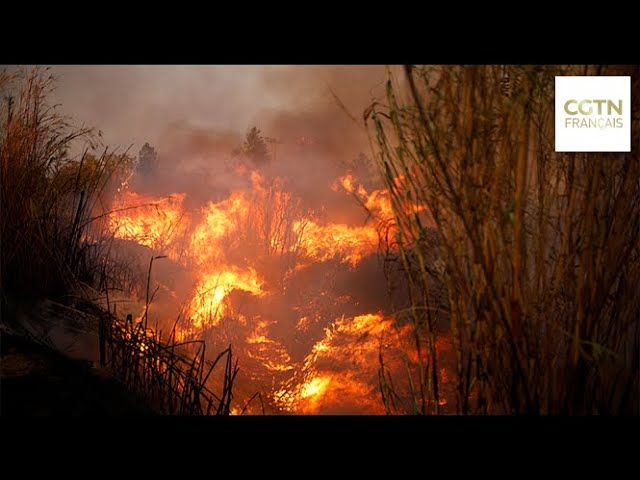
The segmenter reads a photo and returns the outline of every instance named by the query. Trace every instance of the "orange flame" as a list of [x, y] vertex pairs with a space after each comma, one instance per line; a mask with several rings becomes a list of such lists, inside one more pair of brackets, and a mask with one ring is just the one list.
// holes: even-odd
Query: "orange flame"
[[[313, 346], [311, 354], [306, 357], [302, 368], [303, 380], [296, 384], [288, 385], [273, 396], [284, 410], [306, 413], [332, 412], [337, 413], [363, 413], [378, 414], [385, 413], [377, 391], [376, 383], [373, 377], [377, 375], [378, 356], [381, 348], [388, 346], [388, 341], [397, 342], [399, 336], [394, 333], [404, 336], [408, 330], [394, 331], [394, 322], [379, 313], [362, 315], [351, 318], [341, 318], [325, 329], [325, 337]], [[344, 399], [349, 399], [346, 406]]]
[[[280, 281], [286, 280], [288, 272], [296, 272], [318, 262], [334, 262], [354, 268], [365, 258], [376, 253], [379, 237], [376, 222], [394, 220], [389, 195], [383, 190], [368, 191], [349, 174], [335, 182], [334, 190], [340, 188], [357, 197], [375, 220], [362, 225], [326, 222], [302, 206], [301, 199], [284, 190], [280, 179], [268, 180], [254, 171], [239, 167], [235, 173], [244, 177], [249, 187], [232, 192], [227, 199], [217, 202], [209, 202], [196, 212], [185, 209], [185, 194], [176, 194], [166, 198], [157, 198], [130, 192], [122, 192], [110, 217], [110, 223], [117, 238], [134, 241], [166, 255], [192, 273], [194, 283], [186, 310], [187, 324], [178, 328], [177, 336], [197, 335], [205, 329], [220, 329], [221, 322], [230, 318], [244, 329], [244, 356], [262, 368], [262, 375], [272, 377], [270, 397], [280, 410], [302, 413], [385, 413], [377, 387], [380, 350], [399, 348], [408, 336], [408, 328], [396, 328], [393, 320], [379, 312], [339, 318], [323, 330], [324, 336], [295, 359], [289, 343], [270, 338], [269, 327], [276, 322], [259, 317], [247, 318], [234, 313], [231, 292], [242, 291], [257, 299], [273, 298], [277, 289], [273, 269], [276, 264], [282, 269]], [[294, 331], [309, 335], [316, 315], [313, 311], [309, 317], [301, 313]]]
[[378, 237], [375, 229], [367, 226], [359, 227], [352, 227], [342, 224], [331, 224], [322, 226], [312, 221], [304, 222], [299, 221], [294, 224], [294, 231], [300, 235], [303, 253], [314, 261], [326, 261], [336, 257], [342, 262], [355, 266], [366, 256], [376, 252]]
[[223, 302], [226, 296], [233, 290], [241, 290], [259, 296], [264, 295], [261, 282], [254, 269], [241, 270], [235, 267], [227, 267], [228, 269], [218, 269], [212, 272], [203, 273], [197, 286], [194, 298], [189, 311], [189, 316], [195, 328], [215, 325], [227, 311]]
[[110, 226], [115, 233], [116, 238], [131, 240], [161, 252], [165, 252], [169, 255], [176, 256], [177, 252], [171, 248], [179, 237], [185, 232], [187, 224], [182, 206], [186, 194], [179, 193], [163, 198], [145, 196], [132, 192], [122, 192], [113, 206], [113, 212], [110, 216]]

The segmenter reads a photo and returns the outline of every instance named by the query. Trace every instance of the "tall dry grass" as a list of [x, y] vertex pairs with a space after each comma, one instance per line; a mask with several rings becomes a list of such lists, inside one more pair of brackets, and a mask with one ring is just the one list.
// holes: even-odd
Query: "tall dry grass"
[[[28, 305], [44, 297], [68, 299], [79, 296], [100, 282], [109, 236], [101, 222], [108, 203], [107, 197], [120, 175], [124, 174], [131, 159], [125, 155], [116, 155], [105, 150], [99, 155], [91, 155], [88, 149], [95, 147], [98, 138], [91, 129], [75, 126], [49, 102], [56, 81], [46, 69], [34, 68], [0, 72], [0, 252], [2, 304], [3, 313], [8, 305]], [[73, 145], [85, 146], [84, 154], [73, 156]]]
[[[409, 307], [397, 320], [412, 323], [420, 369], [409, 374], [415, 413], [440, 413], [442, 366], [453, 369], [455, 380], [455, 411], [461, 414], [635, 414], [639, 413], [640, 313], [640, 187], [639, 130], [640, 72], [638, 67], [482, 66], [406, 67], [401, 77], [388, 77], [385, 104], [374, 104], [365, 114], [380, 169], [392, 198], [398, 235], [392, 239], [401, 269], [408, 283]], [[632, 75], [632, 153], [556, 153], [554, 149], [554, 75]], [[453, 344], [456, 365], [439, 365], [435, 343], [438, 336], [447, 336]], [[384, 370], [382, 388], [387, 399], [393, 393]]]

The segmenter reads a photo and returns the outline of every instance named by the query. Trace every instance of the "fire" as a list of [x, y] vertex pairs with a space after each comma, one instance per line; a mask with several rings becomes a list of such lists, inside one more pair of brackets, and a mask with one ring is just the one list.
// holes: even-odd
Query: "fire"
[[383, 405], [378, 405], [376, 388], [369, 383], [359, 380], [352, 374], [345, 372], [338, 374], [324, 374], [314, 378], [302, 387], [301, 401], [297, 408], [299, 412], [305, 414], [317, 414], [332, 406], [343, 404], [343, 399], [348, 399], [349, 405], [340, 409], [328, 410], [334, 413], [351, 413], [355, 411], [372, 414], [384, 414]]
[[[380, 349], [398, 341], [398, 334], [406, 337], [407, 329], [395, 331], [393, 319], [384, 317], [380, 312], [347, 318], [342, 317], [326, 328], [324, 338], [313, 345], [311, 353], [306, 357], [301, 370], [303, 380], [297, 383], [293, 382], [275, 394], [275, 399], [284, 410], [306, 413], [319, 413], [325, 411], [336, 413], [351, 413], [355, 412], [377, 414], [384, 413], [375, 382]], [[341, 399], [349, 399], [347, 407]]]
[[183, 232], [187, 223], [183, 221], [185, 215], [182, 205], [185, 197], [185, 193], [177, 193], [169, 197], [162, 198], [145, 196], [132, 192], [125, 191], [121, 193], [113, 207], [113, 212], [110, 218], [110, 226], [115, 233], [115, 237], [127, 240], [131, 240], [157, 251], [164, 252], [176, 258], [178, 252], [171, 248]]
[[[347, 192], [354, 196], [363, 207], [374, 217], [382, 223], [389, 224], [392, 230], [395, 230], [393, 208], [389, 193], [386, 189], [376, 189], [370, 192], [361, 184], [357, 184], [351, 173], [339, 178], [332, 188], [337, 191], [339, 185]], [[428, 206], [417, 199], [408, 199], [404, 204], [397, 206], [409, 215], [420, 215], [421, 219], [424, 223], [432, 223], [429, 214]], [[397, 188], [411, 191], [411, 185], [408, 181], [406, 175], [398, 175], [394, 180], [393, 185]], [[416, 177], [415, 173], [411, 176]]]
[[228, 199], [218, 203], [209, 202], [202, 212], [202, 220], [195, 228], [192, 234], [190, 249], [194, 261], [201, 265], [224, 258], [224, 253], [221, 249], [224, 240], [229, 238], [239, 230], [241, 222], [245, 219], [249, 210], [249, 201], [242, 193], [235, 193]]
[[246, 337], [247, 356], [251, 359], [255, 361], [270, 374], [276, 375], [285, 373], [294, 370], [296, 366], [286, 348], [278, 341], [271, 338], [267, 329], [277, 322], [264, 319], [258, 319], [255, 329]]
[[355, 196], [365, 208], [380, 220], [385, 221], [390, 220], [394, 217], [389, 193], [385, 190], [381, 189], [377, 189], [369, 193], [361, 183], [356, 186], [356, 182], [351, 173], [349, 173], [344, 176], [339, 178], [332, 188], [337, 189], [338, 184], [347, 192]]
[[234, 267], [228, 267], [228, 269], [221, 269], [203, 274], [197, 287], [190, 311], [190, 317], [194, 327], [199, 328], [205, 325], [215, 325], [226, 312], [223, 302], [226, 296], [233, 290], [241, 290], [259, 296], [263, 295], [262, 284], [254, 269], [241, 270]]
[[[299, 280], [306, 270], [313, 266], [328, 274], [355, 271], [364, 259], [376, 254], [379, 241], [377, 223], [393, 221], [390, 197], [382, 190], [369, 191], [349, 174], [337, 180], [332, 187], [338, 196], [340, 188], [356, 197], [369, 212], [368, 221], [354, 220], [353, 224], [332, 222], [304, 204], [303, 200], [287, 190], [281, 178], [269, 179], [245, 167], [233, 170], [245, 183], [219, 202], [209, 201], [197, 208], [186, 209], [187, 197], [181, 192], [162, 198], [123, 191], [114, 205], [109, 221], [116, 238], [134, 241], [164, 255], [189, 274], [191, 292], [183, 300], [184, 319], [176, 326], [177, 338], [186, 339], [208, 335], [208, 339], [226, 347], [230, 342], [241, 359], [241, 368], [249, 381], [257, 383], [276, 411], [303, 413], [385, 413], [378, 387], [378, 371], [381, 352], [400, 352], [408, 339], [408, 327], [398, 328], [393, 318], [380, 311], [343, 314], [345, 308], [358, 309], [348, 294], [337, 295], [323, 287]], [[249, 398], [255, 393], [248, 388], [238, 397]], [[237, 414], [243, 410], [241, 405], [232, 411]], [[396, 368], [404, 370], [406, 365], [400, 362]]]
[[331, 381], [331, 377], [327, 376], [322, 376], [318, 377], [315, 377], [310, 381], [304, 384], [301, 390], [300, 397], [303, 399], [307, 399], [311, 397], [316, 398], [321, 397], [326, 394], [328, 385]]
[[375, 253], [378, 243], [378, 236], [376, 230], [370, 226], [352, 227], [342, 224], [331, 224], [323, 226], [311, 221], [305, 223], [299, 222], [294, 223], [294, 232], [301, 234], [302, 249], [305, 255], [314, 261], [325, 261], [336, 257], [341, 261], [355, 267], [364, 257]]

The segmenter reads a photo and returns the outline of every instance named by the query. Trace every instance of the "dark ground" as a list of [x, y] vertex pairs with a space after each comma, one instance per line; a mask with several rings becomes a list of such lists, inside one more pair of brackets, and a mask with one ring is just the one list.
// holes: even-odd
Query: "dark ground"
[[108, 369], [93, 368], [91, 362], [69, 358], [46, 347], [7, 333], [0, 331], [0, 416], [46, 416], [51, 415], [76, 416], [92, 415], [103, 416], [130, 415], [149, 415], [153, 413], [138, 399], [113, 377]]

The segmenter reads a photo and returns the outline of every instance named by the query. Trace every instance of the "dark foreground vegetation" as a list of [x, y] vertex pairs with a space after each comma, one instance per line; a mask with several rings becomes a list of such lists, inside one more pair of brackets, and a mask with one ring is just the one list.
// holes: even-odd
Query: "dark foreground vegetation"
[[0, 402], [1, 414], [9, 416], [90, 415], [108, 416], [119, 415], [150, 415], [154, 412], [147, 407], [143, 397], [138, 397], [125, 387], [109, 370], [92, 368], [91, 362], [71, 359], [50, 348], [14, 335], [2, 333], [0, 339], [2, 346], [0, 353]]
[[[412, 324], [421, 370], [412, 377], [415, 412], [438, 414], [442, 377], [435, 353], [436, 334], [450, 337], [456, 356], [457, 413], [466, 414], [639, 414], [640, 322], [640, 98], [640, 72], [637, 66], [610, 67], [512, 66], [440, 67], [406, 68], [404, 74], [388, 82], [385, 105], [375, 104], [365, 113], [380, 171], [392, 196], [398, 234], [387, 241], [395, 246], [397, 269], [410, 283], [410, 305], [397, 319]], [[631, 153], [556, 153], [554, 147], [554, 75], [631, 75], [632, 149]], [[387, 408], [393, 412], [394, 384], [382, 371], [381, 380]]]

